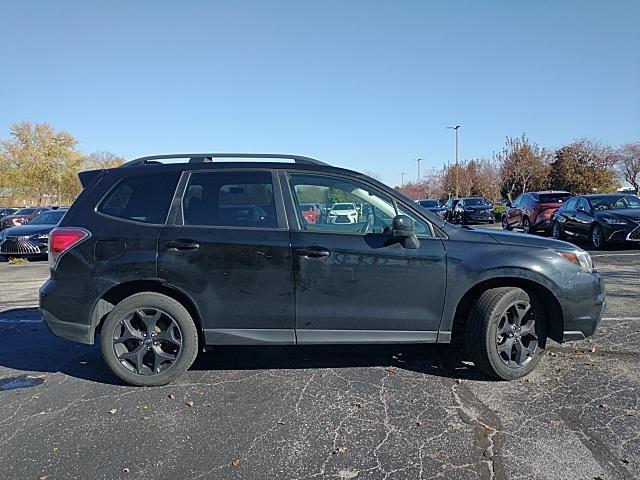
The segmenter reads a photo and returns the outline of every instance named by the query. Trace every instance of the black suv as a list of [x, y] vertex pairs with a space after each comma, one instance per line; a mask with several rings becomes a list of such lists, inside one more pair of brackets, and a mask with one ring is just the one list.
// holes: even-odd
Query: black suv
[[[307, 158], [287, 155], [197, 154], [148, 157], [132, 161], [119, 168], [80, 173], [84, 190], [49, 238], [50, 279], [40, 289], [40, 307], [48, 327], [57, 335], [89, 345], [98, 338], [105, 361], [117, 376], [133, 385], [164, 385], [188, 369], [199, 350], [225, 344], [437, 343], [465, 340], [471, 359], [482, 371], [502, 379], [516, 379], [532, 371], [542, 357], [548, 337], [559, 342], [580, 339], [595, 333], [604, 305], [603, 283], [587, 252], [565, 242], [499, 231], [477, 230], [452, 226], [394, 190], [369, 177]], [[333, 224], [322, 218], [312, 224], [301, 214], [301, 203], [332, 205], [338, 201], [355, 205], [354, 222]]]

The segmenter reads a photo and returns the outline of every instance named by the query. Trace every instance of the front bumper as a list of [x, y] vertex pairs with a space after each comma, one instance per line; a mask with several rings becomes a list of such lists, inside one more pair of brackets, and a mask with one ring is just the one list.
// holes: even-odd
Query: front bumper
[[595, 269], [592, 273], [580, 272], [559, 292], [559, 299], [563, 310], [564, 322], [561, 342], [581, 340], [594, 334], [600, 324], [605, 308], [605, 296], [604, 283], [600, 274]]

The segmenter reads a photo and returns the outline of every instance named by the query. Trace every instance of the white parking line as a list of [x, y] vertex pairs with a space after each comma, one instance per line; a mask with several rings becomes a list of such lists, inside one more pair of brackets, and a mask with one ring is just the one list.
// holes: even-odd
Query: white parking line
[[611, 321], [640, 321], [640, 317], [603, 317], [602, 320]]
[[600, 257], [619, 256], [640, 256], [640, 252], [636, 253], [615, 253], [597, 254], [593, 254], [590, 256], [595, 257]]

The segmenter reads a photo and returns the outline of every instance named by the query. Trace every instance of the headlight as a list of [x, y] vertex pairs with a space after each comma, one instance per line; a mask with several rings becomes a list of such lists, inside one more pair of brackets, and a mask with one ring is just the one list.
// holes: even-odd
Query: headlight
[[570, 251], [558, 250], [557, 253], [567, 260], [575, 264], [581, 268], [584, 272], [591, 273], [593, 270], [593, 265], [591, 257], [589, 253], [585, 251], [579, 250]]
[[628, 223], [627, 222], [621, 219], [613, 217], [603, 217], [602, 219], [606, 224], [615, 225], [625, 225]]

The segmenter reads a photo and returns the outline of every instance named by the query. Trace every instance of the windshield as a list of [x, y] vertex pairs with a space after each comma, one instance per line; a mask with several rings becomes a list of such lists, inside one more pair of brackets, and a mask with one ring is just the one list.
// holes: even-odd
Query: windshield
[[54, 211], [50, 212], [45, 212], [39, 215], [38, 215], [29, 222], [29, 225], [57, 225], [61, 220], [66, 212], [67, 211]]
[[33, 208], [23, 208], [25, 209], [21, 209], [16, 212], [15, 215], [30, 215], [34, 213], [35, 209]]
[[640, 209], [640, 198], [634, 195], [628, 195], [626, 196], [611, 196], [590, 198], [591, 203], [595, 211], [630, 209]]
[[568, 193], [550, 193], [548, 194], [539, 194], [539, 203], [560, 203], [565, 202], [572, 195]]
[[464, 205], [467, 206], [481, 206], [488, 205], [488, 203], [485, 199], [481, 198], [469, 198], [464, 200]]
[[338, 203], [333, 206], [333, 210], [355, 210], [355, 208], [354, 204], [348, 203]]
[[422, 207], [429, 208], [440, 207], [440, 204], [438, 200], [420, 200], [419, 203]]

